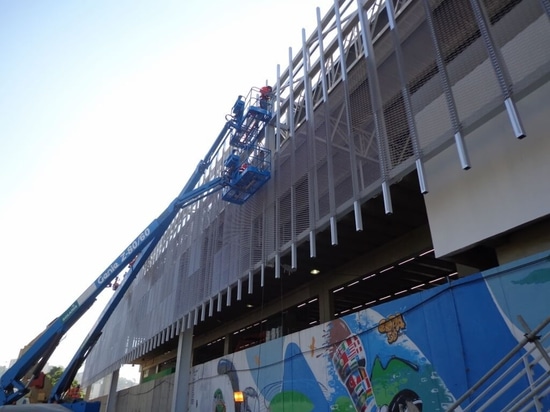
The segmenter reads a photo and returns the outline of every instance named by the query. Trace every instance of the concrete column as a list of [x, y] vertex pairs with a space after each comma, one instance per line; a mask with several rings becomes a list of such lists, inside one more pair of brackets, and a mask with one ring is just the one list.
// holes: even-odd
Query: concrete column
[[117, 392], [117, 388], [119, 376], [119, 368], [112, 373], [108, 396], [107, 403], [105, 411], [108, 412], [116, 412]]
[[227, 334], [225, 335], [224, 346], [224, 355], [228, 355], [230, 352], [230, 342], [231, 334]]
[[87, 400], [91, 399], [90, 398], [91, 391], [92, 387], [92, 385], [91, 385], [85, 388], [85, 395], [84, 399]]
[[458, 278], [462, 278], [479, 272], [481, 271], [477, 268], [476, 268], [466, 265], [458, 263], [456, 265], [458, 276]]
[[181, 412], [188, 411], [189, 395], [190, 372], [192, 365], [192, 360], [193, 328], [184, 331], [179, 335], [178, 350], [177, 356], [172, 405], [172, 412]]
[[320, 323], [328, 322], [333, 319], [334, 309], [334, 305], [333, 294], [329, 289], [325, 287], [321, 287], [318, 291], [319, 305], [319, 318]]

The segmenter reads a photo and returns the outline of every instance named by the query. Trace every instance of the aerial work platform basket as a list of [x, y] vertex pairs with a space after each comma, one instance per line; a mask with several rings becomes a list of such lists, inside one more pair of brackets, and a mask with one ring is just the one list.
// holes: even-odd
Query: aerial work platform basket
[[272, 114], [269, 109], [270, 105], [263, 99], [264, 103], [262, 108], [262, 101], [257, 94], [260, 89], [252, 88], [250, 92], [246, 97], [240, 96], [234, 105], [232, 110], [233, 116], [233, 132], [230, 139], [230, 143], [233, 147], [245, 150], [252, 150], [258, 141], [262, 139], [265, 127], [272, 117]]
[[233, 203], [242, 204], [262, 187], [271, 178], [271, 153], [268, 149], [257, 146], [244, 162], [241, 162], [241, 158], [235, 151], [225, 162], [227, 178], [227, 182], [224, 187], [222, 196], [223, 200]]
[[239, 126], [232, 135], [230, 143], [233, 147], [241, 148], [246, 150], [252, 148], [260, 138], [262, 138], [266, 123], [271, 119], [271, 113], [264, 109], [254, 106], [250, 106], [247, 112]]

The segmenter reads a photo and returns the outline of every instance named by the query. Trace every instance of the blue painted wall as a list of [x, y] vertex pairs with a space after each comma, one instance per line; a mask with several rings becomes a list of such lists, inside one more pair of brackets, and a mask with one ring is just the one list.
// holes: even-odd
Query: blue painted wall
[[[400, 411], [398, 407], [413, 404], [423, 411], [444, 411], [523, 339], [524, 332], [517, 316], [522, 316], [530, 327], [534, 328], [550, 315], [550, 257], [545, 253], [456, 281], [450, 284], [388, 302], [306, 330], [194, 367], [192, 371], [190, 411], [300, 411]], [[528, 383], [524, 377], [505, 394], [490, 410], [499, 411]], [[244, 391], [245, 401], [241, 404], [233, 402], [233, 391]], [[534, 371], [534, 378], [548, 372], [542, 362]], [[550, 398], [543, 398], [544, 410], [550, 410]], [[509, 363], [527, 352], [523, 348]]]

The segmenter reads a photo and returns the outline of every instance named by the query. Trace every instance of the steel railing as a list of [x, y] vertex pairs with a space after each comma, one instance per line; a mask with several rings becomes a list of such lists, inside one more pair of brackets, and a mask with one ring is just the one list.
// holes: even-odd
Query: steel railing
[[[550, 317], [546, 318], [543, 322], [532, 331], [520, 315], [519, 320], [523, 326], [525, 333], [524, 337], [507, 355], [492, 368], [464, 394], [453, 403], [447, 410], [452, 411], [458, 410], [479, 412], [489, 410], [496, 400], [500, 398], [521, 380], [528, 383], [523, 390], [510, 401], [502, 410], [510, 412], [534, 410], [538, 412], [543, 411], [540, 399], [550, 393], [550, 331], [542, 337], [538, 335], [550, 322]], [[509, 366], [505, 366], [515, 355], [527, 345], [531, 346], [526, 352]], [[533, 368], [538, 365], [543, 365], [544, 373], [535, 379], [533, 372]], [[469, 398], [469, 404], [461, 410], [459, 406]], [[484, 384], [488, 385], [481, 392], [476, 393]]]

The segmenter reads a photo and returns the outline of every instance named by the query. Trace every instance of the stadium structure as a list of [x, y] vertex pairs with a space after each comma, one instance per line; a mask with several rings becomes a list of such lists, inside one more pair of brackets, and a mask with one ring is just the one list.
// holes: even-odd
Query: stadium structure
[[[303, 34], [301, 50], [291, 50], [287, 67], [277, 67], [270, 104], [273, 115], [261, 140], [271, 152], [272, 178], [245, 204], [224, 203], [220, 192], [182, 208], [125, 295], [87, 359], [82, 383], [90, 399], [100, 399], [104, 411], [327, 411], [334, 410], [385, 411], [501, 410], [549, 411], [550, 221], [550, 2], [546, 0], [335, 0], [334, 6], [323, 14], [317, 9], [317, 29]], [[140, 365], [140, 385], [117, 392], [116, 383], [122, 364]], [[205, 182], [223, 169], [226, 152], [209, 167]]]

